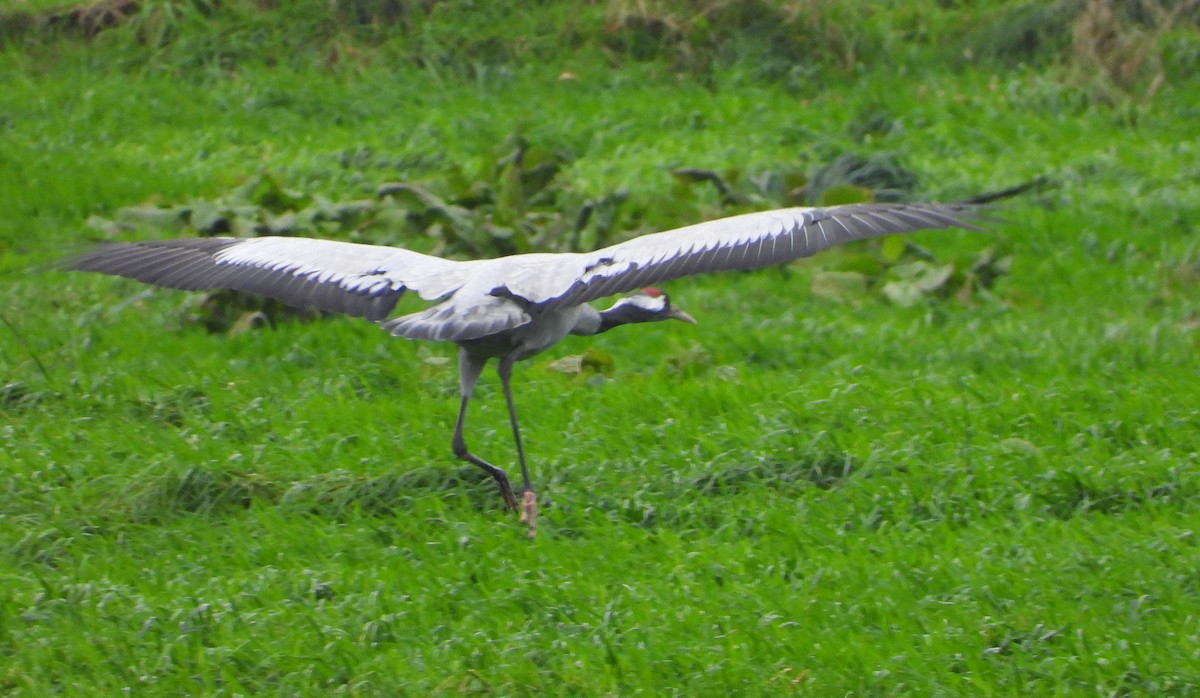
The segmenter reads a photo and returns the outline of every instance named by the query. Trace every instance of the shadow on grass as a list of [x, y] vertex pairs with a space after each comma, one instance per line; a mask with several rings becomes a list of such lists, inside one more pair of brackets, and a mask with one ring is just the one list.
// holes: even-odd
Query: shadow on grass
[[371, 477], [360, 476], [346, 471], [337, 471], [294, 483], [282, 496], [280, 504], [288, 510], [300, 511], [318, 516], [336, 518], [352, 513], [363, 513], [373, 515], [388, 515], [410, 508], [415, 500], [431, 496], [444, 497], [466, 497], [475, 508], [485, 509], [501, 501], [492, 479], [474, 466], [454, 469], [442, 467], [425, 467], [400, 473]]
[[134, 485], [128, 501], [129, 518], [136, 522], [159, 523], [184, 513], [219, 514], [248, 508], [256, 501], [277, 501], [279, 497], [279, 485], [255, 473], [242, 474], [198, 467], [194, 467], [180, 473], [168, 473]]
[[11, 382], [0, 386], [0, 413], [7, 412], [16, 413], [35, 409], [51, 400], [61, 399], [62, 395], [50, 391], [33, 389], [21, 382]]
[[828, 451], [808, 454], [798, 460], [790, 463], [762, 462], [734, 465], [710, 472], [694, 480], [693, 485], [703, 495], [725, 495], [736, 494], [752, 486], [759, 486], [779, 490], [790, 490], [798, 484], [808, 484], [824, 490], [831, 489], [843, 483], [859, 468], [852, 453]]
[[[155, 477], [132, 485], [124, 498], [116, 502], [115, 519], [133, 523], [163, 524], [185, 515], [218, 517], [236, 515], [254, 506], [278, 507], [285, 512], [334, 520], [355, 516], [389, 516], [414, 509], [422, 499], [459, 500], [459, 507], [480, 511], [499, 510], [501, 505], [493, 480], [473, 467], [430, 467], [378, 476], [364, 476], [341, 470], [291, 482], [272, 481], [257, 473], [239, 473], [199, 467]], [[687, 501], [686, 489], [696, 491], [712, 505], [662, 507], [664, 501], [637, 496], [591, 499], [586, 507], [641, 527], [721, 528], [735, 525], [751, 536], [758, 524], [730, 517], [728, 508], [716, 499], [764, 489], [791, 494], [814, 487], [825, 491], [840, 486], [862, 468], [853, 455], [828, 451], [788, 464], [765, 462], [727, 467], [678, 486], [682, 492], [666, 501]], [[1196, 496], [1192, 488], [1178, 481], [1119, 486], [1096, 484], [1075, 473], [1059, 473], [1040, 482], [1030, 494], [1046, 516], [1064, 520], [1087, 514], [1116, 514], [1152, 506], [1178, 504]], [[990, 509], [968, 495], [913, 501], [906, 507], [875, 506], [847, 526], [868, 531], [896, 525], [947, 521], [957, 526], [968, 525]], [[52, 565], [79, 536], [103, 534], [102, 529], [91, 525], [73, 530], [51, 529], [30, 533], [10, 551], [18, 557]], [[562, 511], [570, 519], [570, 504]], [[547, 497], [542, 504], [556, 508]]]
[[1061, 472], [1049, 477], [1034, 491], [1034, 496], [1049, 516], [1062, 520], [1089, 514], [1116, 514], [1145, 507], [1153, 504], [1193, 498], [1197, 494], [1174, 480], [1140, 488], [1126, 488], [1098, 485], [1075, 473]]
[[256, 506], [277, 507], [286, 512], [337, 520], [353, 515], [385, 517], [412, 508], [415, 501], [432, 497], [441, 499], [464, 498], [469, 502], [462, 507], [481, 511], [498, 510], [503, 506], [492, 478], [472, 467], [452, 468], [427, 467], [391, 475], [368, 477], [340, 470], [292, 482], [273, 481], [258, 473], [241, 473], [194, 466], [186, 470], [145, 478], [129, 485], [123, 493], [110, 493], [105, 505], [92, 504], [80, 510], [77, 518], [61, 518], [52, 526], [39, 526], [35, 516], [17, 523], [26, 529], [22, 536], [0, 550], [12, 559], [56, 568], [77, 545], [93, 537], [104, 538], [119, 535], [130, 524], [166, 526], [186, 515], [217, 518], [235, 516]]
[[247, 509], [256, 504], [281, 507], [285, 510], [336, 519], [352, 513], [385, 516], [411, 507], [414, 501], [431, 496], [443, 498], [455, 496], [468, 498], [472, 506], [483, 509], [500, 501], [492, 479], [474, 468], [457, 469], [429, 467], [393, 474], [369, 477], [340, 470], [289, 483], [273, 481], [257, 473], [237, 473], [195, 466], [181, 473], [170, 473], [134, 486], [127, 503], [128, 519], [142, 523], [161, 523], [183, 514], [226, 515]]

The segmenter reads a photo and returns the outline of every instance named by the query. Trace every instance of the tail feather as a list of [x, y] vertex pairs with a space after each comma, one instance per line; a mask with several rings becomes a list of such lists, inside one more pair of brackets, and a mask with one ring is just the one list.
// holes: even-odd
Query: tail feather
[[381, 326], [393, 335], [413, 339], [440, 341], [462, 341], [476, 339], [519, 327], [532, 321], [530, 315], [516, 302], [510, 298], [490, 297], [485, 301], [464, 308], [456, 306], [452, 299], [424, 310], [381, 322]]

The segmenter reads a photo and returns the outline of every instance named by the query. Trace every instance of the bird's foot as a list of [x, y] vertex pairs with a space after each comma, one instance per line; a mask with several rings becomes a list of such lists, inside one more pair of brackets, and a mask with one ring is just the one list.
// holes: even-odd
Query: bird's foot
[[526, 488], [523, 492], [520, 521], [528, 527], [527, 537], [532, 540], [536, 537], [538, 508], [536, 493], [531, 489]]
[[498, 474], [494, 474], [494, 478], [499, 488], [501, 496], [505, 502], [505, 511], [518, 511], [521, 507], [509, 482], [506, 475], [505, 476], [502, 471]]

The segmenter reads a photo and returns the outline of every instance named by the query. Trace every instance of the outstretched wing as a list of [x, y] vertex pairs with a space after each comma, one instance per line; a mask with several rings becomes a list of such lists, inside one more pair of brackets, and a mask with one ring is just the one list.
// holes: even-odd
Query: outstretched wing
[[66, 268], [117, 275], [160, 286], [185, 290], [230, 289], [263, 295], [297, 307], [313, 308], [376, 320], [385, 318], [406, 290], [413, 290], [426, 300], [442, 299], [454, 293], [469, 278], [471, 262], [457, 262], [398, 248], [317, 239], [284, 237], [234, 238], [216, 237], [158, 241], [105, 244], [66, 263]]
[[641, 237], [587, 254], [521, 255], [493, 260], [457, 262], [398, 248], [317, 239], [284, 237], [238, 238], [204, 238], [105, 244], [66, 263], [65, 268], [124, 276], [160, 286], [186, 290], [231, 289], [268, 296], [291, 305], [384, 320], [406, 289], [415, 291], [425, 300], [450, 300], [425, 312], [399, 318], [389, 330], [408, 337], [454, 340], [472, 338], [526, 324], [533, 306], [545, 310], [574, 305], [685, 276], [715, 271], [756, 269], [805, 257], [842, 242], [930, 228], [976, 228], [977, 208], [963, 204], [857, 204], [833, 207], [780, 209], [726, 218]]
[[[576, 258], [577, 275], [551, 288], [546, 284], [507, 284], [504, 291], [548, 308], [577, 304], [690, 275], [720, 271], [757, 269], [806, 257], [840, 243], [924, 229], [955, 227], [978, 230], [973, 221], [981, 220], [976, 207], [963, 204], [855, 204], [820, 208], [787, 208], [735, 216], [639, 237]], [[521, 293], [527, 285], [534, 298]]]

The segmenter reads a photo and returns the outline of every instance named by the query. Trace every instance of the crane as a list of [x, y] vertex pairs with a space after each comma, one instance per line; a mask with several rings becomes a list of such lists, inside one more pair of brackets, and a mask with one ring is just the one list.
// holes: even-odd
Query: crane
[[[514, 363], [546, 350], [569, 334], [596, 335], [626, 324], [674, 320], [695, 324], [693, 317], [673, 306], [667, 294], [652, 285], [707, 272], [758, 269], [806, 257], [839, 243], [919, 230], [954, 227], [978, 230], [979, 212], [973, 204], [935, 204], [865, 203], [823, 207], [794, 207], [733, 216], [643, 236], [588, 253], [531, 253], [484, 260], [456, 261], [394, 247], [297, 237], [219, 237], [105, 243], [65, 263], [68, 269], [122, 276], [163, 287], [186, 290], [229, 289], [263, 295], [293, 306], [367, 318], [399, 338], [454, 342], [458, 347], [460, 404], [452, 438], [452, 453], [486, 472], [495, 481], [507, 510], [519, 510], [532, 538], [536, 531], [537, 501], [521, 439], [510, 383]], [[496, 358], [521, 473], [523, 499], [519, 502], [505, 471], [471, 452], [463, 436], [468, 404], [487, 361]], [[433, 304], [425, 309], [393, 318], [387, 317], [406, 290]], [[600, 312], [589, 302], [633, 291]]]

